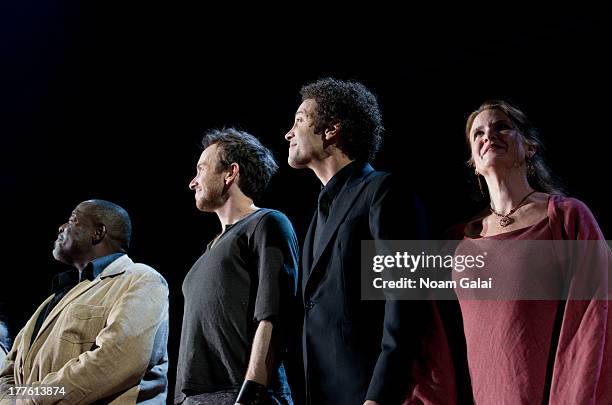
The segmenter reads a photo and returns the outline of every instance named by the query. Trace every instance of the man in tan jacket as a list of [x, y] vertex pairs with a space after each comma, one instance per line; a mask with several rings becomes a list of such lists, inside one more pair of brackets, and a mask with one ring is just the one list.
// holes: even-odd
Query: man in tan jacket
[[17, 336], [0, 375], [0, 403], [12, 403], [17, 398], [17, 403], [40, 404], [87, 404], [95, 402], [118, 404], [148, 403], [161, 404], [165, 402], [167, 386], [168, 287], [162, 276], [149, 266], [133, 262], [125, 253], [129, 244], [131, 225], [127, 212], [116, 204], [101, 200], [90, 200], [81, 203], [73, 211], [67, 223], [61, 226], [53, 251], [54, 258], [75, 268], [56, 277], [53, 284], [53, 295], [44, 301]]

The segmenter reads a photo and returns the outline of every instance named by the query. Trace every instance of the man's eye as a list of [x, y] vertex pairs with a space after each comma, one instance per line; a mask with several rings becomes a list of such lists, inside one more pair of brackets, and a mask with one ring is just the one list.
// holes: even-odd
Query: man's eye
[[474, 133], [474, 138], [479, 137], [477, 136], [481, 136], [483, 135], [483, 131], [479, 130]]

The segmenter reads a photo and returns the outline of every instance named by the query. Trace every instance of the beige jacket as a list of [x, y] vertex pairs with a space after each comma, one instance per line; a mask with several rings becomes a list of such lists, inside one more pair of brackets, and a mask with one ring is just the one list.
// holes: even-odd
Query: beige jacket
[[147, 403], [164, 403], [166, 394], [167, 383], [168, 287], [162, 276], [149, 266], [135, 263], [125, 254], [109, 264], [96, 279], [83, 281], [69, 291], [48, 315], [36, 337], [31, 336], [40, 313], [52, 296], [43, 302], [18, 335], [6, 360], [5, 368], [0, 372], [0, 404], [10, 403], [8, 395], [10, 387], [27, 385], [64, 386], [66, 395], [57, 397], [38, 396], [24, 402], [38, 404], [89, 404], [101, 399], [102, 403], [122, 404]]

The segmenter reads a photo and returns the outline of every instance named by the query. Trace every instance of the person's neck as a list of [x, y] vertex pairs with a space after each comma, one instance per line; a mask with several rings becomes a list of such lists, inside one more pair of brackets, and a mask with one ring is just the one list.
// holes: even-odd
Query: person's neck
[[353, 161], [343, 153], [339, 152], [328, 155], [326, 158], [311, 163], [309, 167], [315, 174], [324, 186], [330, 181], [332, 177], [342, 169]]
[[222, 206], [215, 210], [216, 213], [222, 225], [222, 232], [225, 232], [227, 226], [233, 224], [258, 209], [250, 198], [243, 195], [241, 196], [230, 196]]
[[73, 263], [73, 265], [78, 271], [80, 276], [87, 265], [88, 264], [95, 259], [95, 257], [91, 257], [91, 259], [84, 258], [79, 260], [78, 262]]
[[79, 275], [81, 275], [83, 271], [89, 263], [99, 258], [115, 253], [120, 253], [121, 250], [106, 246], [102, 246], [96, 245], [96, 249], [89, 254], [83, 256], [71, 264], [79, 271]]
[[489, 173], [484, 176], [486, 180], [492, 206], [497, 213], [506, 214], [516, 207], [523, 198], [533, 190], [529, 184], [524, 174], [518, 170], [510, 170], [502, 172], [493, 172]]

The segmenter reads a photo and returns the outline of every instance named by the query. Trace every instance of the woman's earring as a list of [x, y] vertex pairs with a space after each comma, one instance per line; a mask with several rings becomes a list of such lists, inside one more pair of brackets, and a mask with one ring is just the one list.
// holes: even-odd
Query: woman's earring
[[527, 172], [527, 176], [532, 179], [535, 175], [535, 169], [533, 161], [533, 154], [532, 156], [528, 156], [526, 159]]

